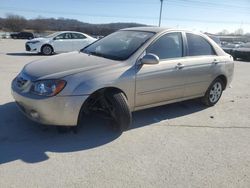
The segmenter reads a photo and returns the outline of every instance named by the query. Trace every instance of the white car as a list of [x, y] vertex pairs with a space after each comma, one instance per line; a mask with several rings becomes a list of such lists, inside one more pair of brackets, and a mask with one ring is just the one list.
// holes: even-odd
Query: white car
[[69, 31], [65, 31], [61, 32], [57, 32], [47, 36], [43, 38], [37, 38], [27, 41], [25, 45], [26, 51], [41, 53], [45, 55], [50, 55], [54, 53], [68, 52], [73, 51], [79, 50], [90, 44], [96, 40], [96, 39], [84, 33]]

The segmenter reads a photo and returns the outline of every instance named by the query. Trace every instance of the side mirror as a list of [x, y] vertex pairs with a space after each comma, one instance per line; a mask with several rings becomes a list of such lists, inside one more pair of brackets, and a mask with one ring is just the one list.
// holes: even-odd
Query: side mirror
[[150, 64], [148, 65], [158, 64], [159, 62], [159, 57], [157, 55], [149, 53], [150, 54], [147, 54], [140, 60], [142, 64]]

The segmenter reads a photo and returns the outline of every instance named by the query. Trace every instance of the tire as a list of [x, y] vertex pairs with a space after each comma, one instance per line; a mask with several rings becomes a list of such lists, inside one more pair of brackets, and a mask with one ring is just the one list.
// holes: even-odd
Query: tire
[[219, 100], [223, 92], [224, 84], [224, 83], [220, 78], [216, 78], [211, 84], [206, 92], [204, 97], [202, 99], [202, 103], [209, 107], [214, 106]]
[[42, 45], [41, 52], [43, 55], [51, 55], [53, 52], [53, 48], [49, 45], [44, 45], [43, 47]]
[[120, 132], [122, 132], [128, 129], [132, 121], [132, 116], [126, 98], [122, 92], [110, 92], [106, 94], [106, 98], [107, 102], [111, 104], [113, 111], [112, 116], [114, 120], [115, 128]]

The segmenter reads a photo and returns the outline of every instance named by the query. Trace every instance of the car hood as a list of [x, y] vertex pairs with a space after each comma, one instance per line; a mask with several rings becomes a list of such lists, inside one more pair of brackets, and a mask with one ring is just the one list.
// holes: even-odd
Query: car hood
[[52, 40], [49, 38], [45, 38], [39, 37], [41, 38], [36, 38], [26, 41], [29, 42], [38, 41], [42, 42], [46, 42]]
[[81, 52], [69, 52], [71, 53], [66, 53], [47, 58], [33, 62], [30, 63], [25, 66], [22, 72], [24, 74], [28, 76], [32, 81], [44, 79], [56, 79], [60, 78], [85, 71], [95, 70], [104, 68], [108, 68], [111, 66], [117, 65], [121, 65], [122, 63], [118, 61], [111, 60], [100, 57], [95, 56], [86, 54]]

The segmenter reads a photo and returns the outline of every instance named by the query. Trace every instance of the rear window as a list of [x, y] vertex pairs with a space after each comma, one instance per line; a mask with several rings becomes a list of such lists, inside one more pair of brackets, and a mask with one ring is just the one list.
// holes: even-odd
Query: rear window
[[186, 34], [188, 46], [188, 56], [193, 56], [210, 55], [215, 55], [214, 49], [208, 41], [202, 37], [201, 36], [189, 33]]

